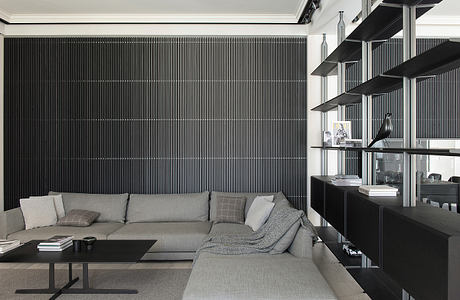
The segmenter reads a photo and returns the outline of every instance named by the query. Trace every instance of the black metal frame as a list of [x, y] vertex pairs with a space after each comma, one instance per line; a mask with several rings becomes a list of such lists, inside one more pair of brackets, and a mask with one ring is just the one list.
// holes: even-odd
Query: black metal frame
[[83, 288], [71, 288], [79, 279], [79, 277], [73, 278], [72, 273], [72, 263], [68, 263], [68, 273], [69, 279], [68, 283], [61, 288], [56, 288], [55, 283], [55, 263], [49, 263], [49, 284], [48, 288], [40, 289], [18, 289], [14, 292], [17, 294], [53, 294], [50, 299], [51, 300], [58, 298], [61, 294], [136, 294], [139, 292], [134, 289], [95, 289], [89, 287], [89, 280], [88, 263], [83, 263]]

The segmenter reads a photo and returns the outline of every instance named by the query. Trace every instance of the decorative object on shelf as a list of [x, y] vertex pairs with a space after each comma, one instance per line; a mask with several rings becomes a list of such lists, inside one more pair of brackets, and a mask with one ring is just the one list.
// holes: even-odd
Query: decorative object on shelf
[[85, 237], [82, 239], [86, 246], [87, 250], [92, 250], [94, 244], [97, 239], [94, 237]]
[[354, 257], [358, 257], [362, 255], [362, 252], [358, 249], [352, 244], [344, 244], [342, 247], [343, 251], [349, 256]]
[[331, 147], [332, 145], [332, 135], [330, 131], [323, 131], [323, 146], [326, 147]]
[[343, 145], [344, 147], [361, 148], [362, 146], [362, 141], [359, 139], [346, 139], [344, 145]]
[[335, 146], [345, 145], [345, 141], [352, 138], [351, 135], [351, 122], [349, 121], [334, 121], [333, 124], [333, 132], [332, 145]]
[[385, 116], [385, 118], [379, 130], [377, 135], [374, 139], [368, 146], [368, 148], [372, 147], [376, 142], [384, 139], [388, 137], [391, 133], [393, 129], [393, 125], [391, 119], [392, 113], [387, 113]]

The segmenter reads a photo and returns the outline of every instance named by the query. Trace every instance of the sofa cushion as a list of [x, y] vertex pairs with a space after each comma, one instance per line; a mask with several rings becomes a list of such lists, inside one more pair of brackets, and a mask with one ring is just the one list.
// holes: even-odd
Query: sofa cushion
[[109, 235], [108, 239], [114, 240], [123, 239], [157, 240], [154, 246], [148, 252], [192, 251], [196, 251], [201, 245], [203, 240], [208, 234], [211, 227], [211, 222], [158, 222], [156, 223], [135, 223], [127, 224], [115, 232]]
[[62, 218], [58, 221], [57, 225], [62, 226], [67, 226], [86, 227], [91, 225], [97, 218], [100, 214], [101, 213], [91, 211], [74, 209], [69, 212], [66, 216]]
[[209, 201], [209, 192], [206, 191], [202, 193], [176, 194], [134, 194], [130, 195], [127, 213], [127, 223], [146, 222], [169, 222], [208, 221]]
[[57, 216], [54, 203], [54, 198], [50, 196], [37, 199], [20, 199], [20, 205], [23, 215], [25, 223], [25, 229], [30, 229], [55, 225], [57, 221]]
[[217, 196], [216, 202], [216, 216], [214, 222], [217, 223], [225, 222], [226, 223], [236, 223], [243, 224], [245, 220], [245, 209], [246, 197]]
[[187, 285], [183, 295], [183, 300], [211, 300], [263, 299], [291, 300], [298, 299], [337, 299], [335, 295], [311, 259], [305, 259], [297, 258], [288, 253], [275, 255], [265, 254], [239, 255], [220, 255], [208, 253], [201, 253], [194, 266]]
[[76, 239], [82, 239], [83, 237], [92, 236], [96, 237], [98, 239], [105, 240], [109, 234], [124, 226], [123, 224], [119, 223], [93, 223], [91, 226], [85, 227], [56, 226], [43, 227], [26, 230], [19, 231], [8, 235], [8, 239], [18, 239], [22, 242], [26, 242], [32, 240], [44, 240], [49, 238], [55, 235], [72, 235]]
[[128, 198], [128, 194], [96, 194], [74, 193], [49, 192], [50, 195], [62, 194], [64, 207], [66, 214], [74, 209], [78, 209], [99, 212], [100, 215], [95, 222], [118, 222], [123, 223], [125, 219], [126, 209]]
[[218, 235], [225, 234], [248, 234], [253, 233], [252, 229], [248, 226], [244, 224], [228, 223], [216, 223], [218, 224], [213, 224], [210, 233], [210, 235], [214, 235], [214, 234]]
[[287, 199], [285, 197], [282, 192], [276, 193], [236, 193], [218, 192], [214, 191], [211, 193], [210, 210], [210, 221], [214, 221], [216, 217], [217, 203], [217, 197], [219, 196], [242, 197], [246, 197], [245, 212], [245, 217], [251, 205], [254, 200], [258, 195], [263, 196], [271, 195], [275, 195], [274, 201], [276, 206], [276, 203], [282, 201], [282, 198], [283, 199], [289, 203]]
[[274, 247], [270, 252], [270, 254], [277, 254], [285, 252], [291, 245], [297, 233], [300, 226], [300, 221], [297, 221], [297, 222], [293, 224], [289, 230], [282, 236], [280, 240], [276, 243]]
[[296, 235], [289, 248], [288, 247], [288, 251], [292, 254], [297, 257], [303, 258], [307, 258], [311, 259], [313, 255], [312, 256], [313, 246], [313, 236], [316, 236], [309, 229], [301, 227], [297, 231]]

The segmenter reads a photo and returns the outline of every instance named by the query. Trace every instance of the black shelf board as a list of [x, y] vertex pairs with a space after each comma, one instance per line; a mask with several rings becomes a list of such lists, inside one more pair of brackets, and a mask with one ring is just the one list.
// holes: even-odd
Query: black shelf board
[[317, 111], [326, 112], [331, 110], [335, 108], [339, 105], [349, 105], [359, 103], [361, 103], [363, 97], [359, 94], [349, 93], [344, 93], [340, 95], [320, 105], [319, 105], [312, 109], [313, 111]]
[[338, 74], [338, 69], [337, 62], [324, 61], [310, 74], [318, 76], [325, 76], [323, 77], [329, 76], [333, 76]]
[[326, 227], [318, 226], [316, 229], [320, 238], [329, 249], [336, 257], [344, 267], [357, 267], [361, 266], [361, 257], [352, 257], [347, 255], [342, 249], [343, 243], [338, 243], [337, 238], [337, 232], [334, 228], [330, 226]]
[[402, 77], [388, 76], [383, 74], [375, 77], [361, 84], [354, 88], [349, 91], [351, 93], [363, 95], [371, 95], [388, 93], [396, 90], [402, 88], [403, 82]]
[[342, 147], [331, 147], [315, 146], [310, 147], [316, 149], [339, 151], [349, 151], [362, 152], [360, 151], [375, 153], [391, 153], [398, 154], [407, 153], [415, 155], [424, 155], [447, 156], [460, 156], [460, 149], [434, 149], [412, 148], [376, 148]]
[[413, 58], [386, 72], [383, 74], [390, 76], [396, 76], [413, 78], [427, 76], [433, 76], [441, 74], [460, 67], [460, 39], [451, 39]]
[[385, 0], [382, 2], [389, 4], [407, 5], [411, 6], [424, 5], [434, 5], [439, 3], [443, 1], [444, 0]]
[[383, 271], [379, 268], [366, 268], [368, 269], [360, 268], [356, 268], [354, 269], [349, 269], [347, 270], [356, 281], [371, 299], [376, 300], [391, 300], [402, 299], [402, 288], [395, 282]]

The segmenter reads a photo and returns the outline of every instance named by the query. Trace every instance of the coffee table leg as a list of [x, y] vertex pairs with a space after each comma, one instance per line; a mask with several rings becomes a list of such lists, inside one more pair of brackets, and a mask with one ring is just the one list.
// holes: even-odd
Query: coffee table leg
[[59, 289], [58, 290], [55, 286], [55, 264], [50, 262], [49, 267], [49, 287], [46, 289], [19, 289], [14, 292], [17, 294], [55, 294], [49, 299], [55, 299], [60, 295], [61, 295], [63, 290], [66, 289], [70, 288], [73, 284], [79, 280], [79, 278], [72, 279], [72, 264], [69, 264], [69, 282], [63, 287]]
[[88, 263], [83, 263], [83, 288], [76, 288], [62, 289], [60, 292], [63, 294], [137, 294], [138, 292], [137, 290], [131, 289], [99, 289], [89, 288], [89, 280]]

